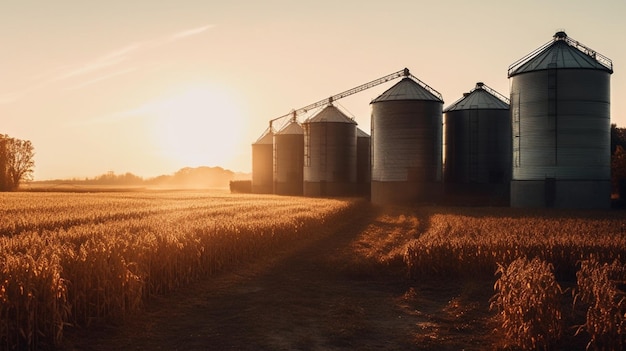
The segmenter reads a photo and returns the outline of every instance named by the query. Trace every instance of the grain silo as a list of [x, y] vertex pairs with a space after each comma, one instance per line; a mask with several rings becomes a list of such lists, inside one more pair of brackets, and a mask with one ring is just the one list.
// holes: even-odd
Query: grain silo
[[357, 162], [356, 169], [357, 195], [369, 198], [371, 189], [371, 136], [357, 127]]
[[274, 150], [273, 154], [274, 160], [273, 164], [274, 170], [274, 193], [282, 195], [303, 195], [303, 177], [304, 155], [304, 133], [300, 124], [296, 120], [291, 120], [288, 124], [279, 131], [274, 134]]
[[444, 110], [445, 146], [444, 182], [445, 186], [446, 198], [450, 203], [469, 205], [509, 205], [509, 188], [511, 176], [511, 127], [509, 105], [508, 99], [479, 81], [475, 88]]
[[273, 140], [274, 134], [272, 129], [268, 128], [264, 134], [254, 143], [252, 145], [252, 193], [273, 193]]
[[552, 40], [509, 67], [508, 75], [511, 80], [511, 104], [513, 161], [511, 188], [511, 206], [518, 207], [603, 208], [610, 207], [610, 76], [613, 72], [611, 60], [570, 38], [563, 32], [557, 32]]
[[440, 202], [442, 194], [442, 108], [443, 102], [439, 93], [420, 81], [406, 77], [371, 102], [372, 106], [371, 126], [372, 160], [371, 187], [371, 202], [378, 204], [395, 204], [425, 202]]
[[347, 116], [333, 105], [329, 105], [303, 123], [304, 135], [304, 196], [350, 196], [356, 193], [357, 149], [356, 122]]

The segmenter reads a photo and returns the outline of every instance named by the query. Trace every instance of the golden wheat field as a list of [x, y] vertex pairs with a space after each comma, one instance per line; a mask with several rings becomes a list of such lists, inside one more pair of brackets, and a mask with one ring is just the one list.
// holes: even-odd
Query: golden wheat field
[[65, 327], [120, 320], [137, 310], [150, 295], [165, 293], [199, 278], [273, 250], [282, 245], [305, 236], [320, 235], [354, 207], [351, 201], [198, 192], [122, 192], [82, 194], [60, 193], [0, 193], [0, 349], [35, 349], [55, 347], [61, 340]]
[[137, 312], [151, 296], [167, 293], [215, 273], [272, 253], [300, 239], [338, 234], [339, 226], [349, 220], [362, 218], [363, 229], [355, 245], [355, 255], [367, 258], [367, 270], [375, 263], [388, 270], [406, 270], [409, 278], [418, 282], [433, 278], [494, 279], [495, 289], [491, 305], [494, 317], [500, 319], [502, 333], [513, 347], [524, 349], [551, 348], [572, 329], [588, 338], [590, 348], [624, 347], [626, 331], [626, 301], [623, 290], [626, 250], [626, 220], [622, 211], [581, 211], [445, 207], [379, 208], [375, 218], [362, 217], [365, 201], [188, 191], [139, 191], [135, 192], [67, 193], [0, 193], [0, 349], [32, 350], [53, 348], [62, 342], [64, 328], [118, 322]]

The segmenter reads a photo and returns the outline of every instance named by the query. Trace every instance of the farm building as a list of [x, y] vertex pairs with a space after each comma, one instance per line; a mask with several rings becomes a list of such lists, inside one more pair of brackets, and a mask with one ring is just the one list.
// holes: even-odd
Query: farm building
[[563, 32], [557, 32], [552, 40], [510, 66], [508, 73], [511, 83], [512, 155], [511, 207], [604, 208], [610, 207], [610, 78], [613, 71], [611, 60], [570, 38]]
[[372, 101], [371, 130], [371, 150], [372, 154], [371, 177], [371, 201], [376, 204], [393, 204], [437, 202], [441, 200], [442, 192], [442, 109], [443, 101], [440, 94], [425, 84], [410, 77], [406, 77]]
[[304, 196], [351, 196], [356, 194], [357, 170], [357, 123], [333, 105], [329, 105], [312, 117], [303, 122], [304, 136]]
[[370, 150], [371, 146], [371, 137], [365, 132], [358, 128], [357, 129], [357, 168], [356, 172], [357, 180], [357, 195], [369, 198], [371, 189], [371, 162], [370, 158], [371, 154]]
[[270, 128], [254, 143], [252, 145], [252, 193], [273, 193], [273, 142], [274, 134], [272, 129]]
[[304, 146], [304, 132], [301, 125], [297, 121], [293, 120], [275, 134], [273, 140], [274, 152], [273, 150], [274, 186], [274, 193], [281, 195], [303, 195], [303, 189]]
[[511, 125], [508, 99], [479, 81], [474, 89], [452, 104], [444, 110], [445, 148], [444, 181], [447, 202], [456, 204], [475, 205], [508, 205], [509, 199], [509, 187], [511, 176]]

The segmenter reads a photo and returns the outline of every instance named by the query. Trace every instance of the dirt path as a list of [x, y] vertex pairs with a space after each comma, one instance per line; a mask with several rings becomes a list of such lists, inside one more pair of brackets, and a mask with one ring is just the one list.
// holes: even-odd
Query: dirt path
[[376, 274], [355, 266], [353, 242], [366, 231], [371, 231], [377, 214], [372, 209], [358, 220], [361, 226], [349, 222], [341, 231], [320, 239], [304, 242], [250, 265], [203, 281], [184, 291], [151, 301], [143, 313], [117, 327], [109, 327], [103, 330], [74, 331], [67, 335], [64, 350], [346, 350], [369, 350], [472, 349], [483, 349], [488, 340], [482, 335], [488, 327], [485, 316], [480, 311], [484, 310], [484, 295], [471, 296], [474, 292], [463, 284], [418, 286], [394, 274]]

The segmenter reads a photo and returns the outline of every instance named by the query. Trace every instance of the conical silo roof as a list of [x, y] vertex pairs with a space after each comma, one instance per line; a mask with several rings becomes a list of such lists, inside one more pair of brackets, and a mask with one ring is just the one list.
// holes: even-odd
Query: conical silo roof
[[330, 104], [321, 111], [314, 116], [308, 119], [305, 123], [313, 123], [330, 122], [343, 123], [358, 124], [354, 120], [347, 116], [341, 111], [336, 107]]
[[261, 137], [259, 137], [255, 143], [252, 144], [254, 145], [268, 145], [273, 144], [273, 137], [274, 133], [271, 129], [267, 129]]
[[372, 101], [372, 103], [385, 101], [406, 100], [438, 101], [443, 102], [440, 98], [424, 87], [415, 81], [408, 77], [406, 77], [384, 92]]
[[278, 135], [295, 135], [304, 134], [304, 131], [301, 125], [296, 121], [292, 121], [275, 134]]
[[489, 88], [482, 83], [479, 82], [473, 90], [466, 94], [464, 94], [464, 97], [452, 104], [443, 111], [445, 112], [458, 110], [479, 109], [496, 109], [509, 110], [509, 104], [502, 95]]
[[359, 128], [357, 126], [357, 138], [371, 138], [371, 136]]
[[613, 73], [611, 60], [588, 48], [576, 41], [570, 38], [563, 32], [557, 32], [554, 36], [553, 41], [546, 44], [510, 66], [509, 69], [509, 77], [522, 73], [550, 69], [587, 69], [604, 70]]

